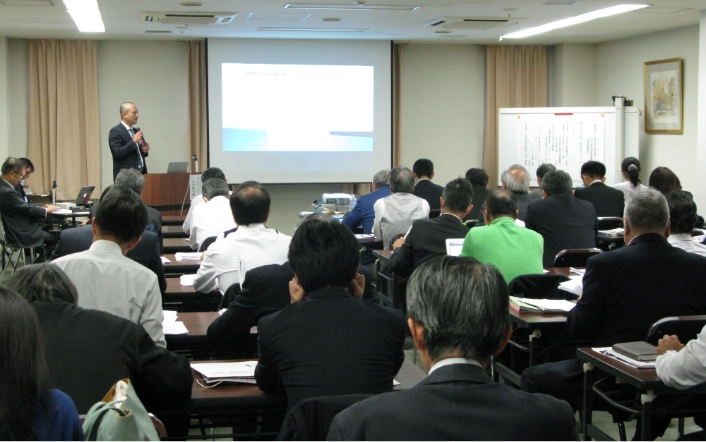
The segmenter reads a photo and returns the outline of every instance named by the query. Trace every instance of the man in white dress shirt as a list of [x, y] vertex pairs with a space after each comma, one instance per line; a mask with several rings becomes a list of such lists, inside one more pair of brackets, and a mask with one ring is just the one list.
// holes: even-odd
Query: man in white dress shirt
[[205, 254], [194, 283], [194, 288], [200, 292], [208, 292], [214, 289], [217, 283], [223, 294], [233, 283], [242, 283], [248, 270], [265, 265], [286, 263], [291, 237], [265, 227], [269, 215], [271, 200], [269, 192], [261, 184], [254, 181], [248, 181], [239, 185], [232, 194], [230, 201], [232, 216], [238, 226], [236, 231], [210, 245]]
[[51, 262], [63, 270], [77, 287], [79, 295], [78, 307], [104, 311], [129, 320], [144, 327], [157, 346], [167, 347], [162, 326], [163, 317], [161, 296], [156, 275], [151, 270], [124, 256], [130, 250], [138, 244], [147, 223], [147, 213], [140, 197], [131, 190], [122, 186], [113, 186], [102, 201], [92, 222], [93, 242], [89, 250], [64, 256]]
[[200, 204], [194, 208], [189, 240], [191, 248], [195, 250], [199, 249], [204, 240], [210, 237], [217, 236], [227, 230], [233, 229], [236, 225], [231, 212], [229, 198], [228, 185], [223, 179], [213, 178], [202, 183], [202, 195], [204, 200], [204, 204]]
[[692, 240], [691, 234], [697, 224], [698, 217], [697, 212], [697, 207], [689, 193], [682, 191], [672, 191], [666, 195], [667, 201], [669, 206], [670, 220], [670, 235], [667, 239], [672, 246], [680, 248], [686, 251], [706, 256], [706, 245], [701, 244]]
[[[193, 220], [193, 216], [194, 208], [198, 205], [204, 202], [203, 195], [199, 194], [193, 198], [190, 202], [190, 207], [186, 217], [182, 226], [183, 233], [189, 234]], [[202, 183], [212, 178], [218, 178], [224, 180], [227, 184], [227, 180], [223, 172], [220, 168], [214, 167], [210, 167], [204, 171], [201, 175], [201, 181]]]

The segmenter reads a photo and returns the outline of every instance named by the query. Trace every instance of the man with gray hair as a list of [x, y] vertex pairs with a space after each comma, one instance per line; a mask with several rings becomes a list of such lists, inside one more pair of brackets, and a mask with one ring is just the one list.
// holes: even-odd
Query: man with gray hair
[[553, 164], [549, 163], [542, 163], [536, 170], [536, 175], [538, 184], [538, 188], [533, 190], [529, 193], [530, 200], [537, 200], [542, 199], [541, 186], [542, 181], [544, 176], [547, 172], [556, 170], [556, 168]]
[[[656, 321], [667, 316], [698, 315], [706, 313], [706, 279], [697, 276], [706, 274], [706, 258], [671, 246], [667, 240], [670, 232], [668, 207], [664, 196], [656, 190], [648, 188], [634, 191], [628, 198], [624, 212], [625, 242], [627, 246], [589, 258], [583, 282], [583, 294], [567, 318], [568, 331], [577, 340], [588, 341], [590, 347], [608, 347], [618, 343], [644, 340], [649, 327]], [[578, 407], [582, 399], [583, 370], [578, 359], [534, 366], [523, 371], [522, 388], [531, 392], [543, 392], [568, 401]], [[542, 185], [550, 178], [548, 173]]]
[[498, 270], [492, 265], [484, 265], [470, 258], [439, 257], [422, 264], [412, 275], [407, 289], [408, 325], [424, 366], [429, 376], [410, 390], [381, 394], [349, 407], [334, 418], [327, 437], [331, 440], [578, 440], [576, 421], [568, 404], [545, 395], [528, 394], [503, 384], [493, 382], [484, 371], [493, 355], [500, 353], [506, 345], [512, 332], [508, 317], [508, 293], [507, 284]]
[[543, 200], [532, 201], [528, 206], [525, 221], [526, 227], [542, 235], [544, 239], [543, 267], [553, 267], [556, 255], [562, 250], [569, 249], [592, 248], [596, 246], [598, 227], [597, 215], [594, 206], [588, 201], [580, 200], [572, 195], [573, 180], [569, 174], [561, 170], [546, 172], [542, 184]]
[[[131, 189], [134, 192], [141, 197], [145, 184], [143, 174], [136, 169], [122, 169], [115, 178], [115, 186], [124, 186]], [[145, 209], [147, 210], [148, 221], [146, 230], [156, 232], [158, 236], [161, 252], [163, 249], [162, 221], [161, 213], [157, 209], [145, 205]], [[96, 211], [92, 211], [91, 214], [94, 215]]]
[[[510, 191], [515, 195], [518, 213], [517, 219], [524, 222], [526, 217], [527, 208], [531, 200], [529, 196], [530, 186], [530, 176], [528, 171], [522, 166], [518, 164], [513, 164], [501, 174], [501, 178], [502, 188]], [[482, 206], [476, 225], [481, 226], [485, 225], [483, 212], [484, 208]]]
[[373, 224], [375, 216], [374, 207], [375, 202], [380, 199], [391, 195], [389, 184], [390, 176], [390, 172], [387, 168], [376, 173], [371, 184], [371, 193], [360, 197], [352, 210], [343, 217], [341, 223], [353, 229], [362, 227], [363, 234], [371, 234], [373, 229]]
[[427, 201], [414, 195], [415, 181], [413, 172], [405, 167], [395, 167], [390, 174], [390, 185], [391, 195], [376, 201], [373, 206], [375, 215], [373, 226], [373, 232], [377, 238], [383, 240], [384, 249], [390, 249], [393, 240], [407, 232], [411, 226], [413, 221], [417, 219], [428, 219], [430, 208]]
[[225, 180], [213, 178], [202, 183], [202, 193], [204, 204], [200, 204], [194, 208], [189, 240], [191, 248], [195, 250], [199, 248], [205, 239], [218, 235], [228, 230], [235, 228], [236, 224], [233, 217], [230, 206], [228, 186]]

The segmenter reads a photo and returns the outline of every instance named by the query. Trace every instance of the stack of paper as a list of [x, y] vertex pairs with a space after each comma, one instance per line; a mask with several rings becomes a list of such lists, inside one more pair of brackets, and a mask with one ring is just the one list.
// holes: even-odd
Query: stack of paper
[[243, 362], [213, 363], [192, 363], [191, 366], [194, 370], [201, 374], [206, 384], [209, 385], [222, 382], [233, 382], [255, 384], [254, 372], [257, 365], [257, 361], [247, 361]]
[[564, 300], [533, 299], [529, 298], [521, 298], [510, 296], [510, 307], [514, 310], [518, 312], [547, 313], [566, 313], [575, 307], [574, 303]]
[[165, 335], [189, 334], [188, 330], [185, 326], [182, 321], [177, 321], [177, 312], [175, 311], [164, 310], [163, 313], [164, 318], [163, 321], [163, 330]]
[[607, 356], [617, 360], [628, 365], [632, 366], [636, 368], [655, 368], [655, 361], [650, 362], [640, 361], [633, 359], [629, 357], [616, 352], [609, 347], [603, 348], [593, 348], [593, 350], [605, 356]]
[[163, 256], [161, 256], [162, 265], [163, 264], [167, 264], [171, 262], [169, 259]]
[[620, 227], [618, 228], [607, 230], [599, 230], [599, 233], [606, 235], [623, 236], [624, 234], [624, 228]]
[[178, 262], [191, 261], [201, 261], [201, 256], [202, 254], [198, 252], [176, 252], [175, 257]]
[[570, 275], [568, 281], [563, 282], [559, 284], [558, 288], [562, 290], [567, 291], [576, 295], [581, 296], [583, 292], [583, 287], [582, 283], [583, 279], [583, 275]]
[[74, 213], [69, 209], [56, 209], [54, 213], [58, 215], [60, 214], [62, 215], [66, 215]]
[[194, 284], [194, 280], [196, 279], [197, 275], [198, 274], [185, 274], [180, 276], [180, 285], [183, 286], [193, 286]]

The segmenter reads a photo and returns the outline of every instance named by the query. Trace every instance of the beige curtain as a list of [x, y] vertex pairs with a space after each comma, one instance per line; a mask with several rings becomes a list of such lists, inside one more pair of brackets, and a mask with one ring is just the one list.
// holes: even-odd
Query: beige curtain
[[[188, 132], [190, 151], [191, 155], [196, 154], [199, 162], [199, 172], [203, 172], [208, 166], [207, 121], [207, 93], [206, 54], [205, 41], [189, 41], [187, 46], [188, 54], [188, 94], [189, 98], [188, 107], [189, 111]], [[195, 171], [195, 165], [193, 160], [190, 160], [191, 171]]]
[[[546, 46], [486, 46], [486, 111], [484, 141], [484, 155], [483, 164], [490, 178], [490, 188], [494, 188], [498, 181], [497, 146], [497, 138], [498, 134], [497, 123], [499, 109], [509, 107], [545, 107], [547, 103], [548, 73]], [[504, 168], [510, 165], [499, 165]]]
[[74, 199], [81, 185], [96, 185], [96, 192], [100, 194], [101, 171], [100, 152], [100, 130], [97, 69], [97, 41], [30, 40], [29, 53], [29, 127], [27, 157], [35, 164], [35, 173], [28, 179], [28, 184], [35, 193], [50, 193], [54, 179], [57, 183], [57, 199]]

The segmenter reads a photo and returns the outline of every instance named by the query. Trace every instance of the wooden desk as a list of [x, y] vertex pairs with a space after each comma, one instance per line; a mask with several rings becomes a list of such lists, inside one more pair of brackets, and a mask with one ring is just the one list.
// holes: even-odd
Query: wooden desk
[[179, 277], [166, 277], [167, 285], [167, 289], [162, 296], [162, 305], [164, 310], [175, 310], [179, 312], [213, 312], [215, 313], [221, 301], [222, 296], [219, 290], [215, 290], [208, 293], [197, 292], [193, 286], [181, 286]]
[[185, 335], [166, 335], [167, 347], [170, 350], [194, 360], [251, 358], [256, 356], [257, 342], [257, 334], [253, 334], [242, 342], [229, 346], [216, 345], [207, 338], [207, 327], [219, 316], [218, 312], [178, 312], [177, 321], [182, 321], [189, 332]]
[[[51, 213], [47, 214], [45, 221], [53, 226], [56, 225], [62, 230], [68, 228], [76, 227], [81, 224], [75, 220], [78, 218], [88, 217], [90, 213], [89, 209], [84, 211], [68, 213]], [[66, 221], [71, 218], [71, 222]]]
[[[615, 377], [618, 382], [626, 383], [634, 387], [641, 393], [640, 397], [641, 401], [639, 415], [641, 415], [641, 434], [642, 440], [652, 440], [651, 433], [651, 424], [653, 409], [653, 402], [657, 396], [667, 396], [702, 395], [706, 393], [706, 387], [696, 387], [686, 390], [678, 390], [666, 387], [658, 377], [655, 369], [638, 369], [614, 359], [596, 352], [591, 348], [578, 348], [577, 357], [583, 362], [584, 372], [583, 434], [586, 441], [594, 438], [601, 440], [610, 440], [609, 436], [592, 424], [592, 406], [595, 393], [589, 379], [589, 372], [597, 368]], [[690, 416], [703, 411], [693, 407], [685, 416]]]
[[191, 261], [177, 262], [174, 254], [165, 254], [161, 256], [164, 256], [171, 261], [168, 263], [164, 264], [164, 271], [167, 276], [178, 276], [184, 274], [196, 274], [202, 261]]
[[[162, 217], [162, 225], [165, 226], [182, 226], [186, 217], [186, 215], [165, 215], [163, 216]], [[188, 210], [188, 206], [185, 210], [186, 211]]]
[[162, 233], [164, 238], [188, 238], [188, 236], [182, 229], [181, 225], [162, 225]]
[[188, 240], [185, 238], [170, 238], [168, 237], [163, 239], [164, 252], [170, 254], [174, 254], [178, 252], [194, 252], [190, 247]]

